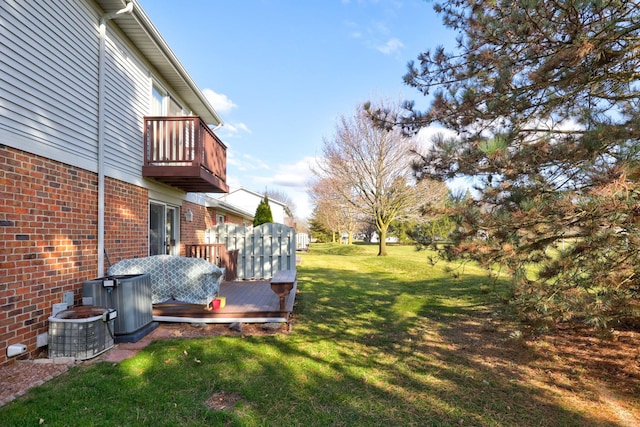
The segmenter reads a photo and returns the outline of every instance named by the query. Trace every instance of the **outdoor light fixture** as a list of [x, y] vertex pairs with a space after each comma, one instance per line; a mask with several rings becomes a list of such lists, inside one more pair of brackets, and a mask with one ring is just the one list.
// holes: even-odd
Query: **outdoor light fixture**
[[186, 210], [184, 215], [187, 222], [192, 222], [193, 220], [193, 213], [190, 208], [189, 210]]

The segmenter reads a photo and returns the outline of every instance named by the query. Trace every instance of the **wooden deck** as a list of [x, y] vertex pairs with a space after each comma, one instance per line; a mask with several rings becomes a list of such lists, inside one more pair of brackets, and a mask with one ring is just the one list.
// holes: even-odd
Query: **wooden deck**
[[226, 306], [220, 309], [208, 311], [201, 305], [178, 303], [170, 303], [154, 304], [153, 309], [153, 320], [169, 322], [207, 323], [231, 323], [235, 322], [252, 323], [288, 322], [294, 306], [297, 287], [297, 281], [293, 284], [293, 288], [285, 299], [284, 310], [280, 309], [280, 298], [272, 289], [269, 279], [259, 281], [244, 281], [222, 282], [220, 289], [219, 296], [226, 298]]

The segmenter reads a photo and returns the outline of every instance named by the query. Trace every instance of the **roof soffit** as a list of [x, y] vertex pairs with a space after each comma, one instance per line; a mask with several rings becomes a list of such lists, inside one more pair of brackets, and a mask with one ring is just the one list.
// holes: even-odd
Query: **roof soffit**
[[[138, 3], [134, 0], [132, 14], [123, 14], [111, 19], [154, 67], [177, 94], [186, 102], [196, 115], [200, 116], [208, 124], [217, 126], [223, 123], [222, 119], [209, 103], [200, 89], [196, 84]], [[99, 6], [107, 13], [119, 10], [126, 6], [126, 2], [122, 0], [96, 0]]]

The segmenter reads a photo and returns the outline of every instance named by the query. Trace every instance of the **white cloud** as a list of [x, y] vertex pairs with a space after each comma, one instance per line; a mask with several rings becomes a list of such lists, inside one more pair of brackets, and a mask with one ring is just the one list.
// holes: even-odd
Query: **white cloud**
[[241, 172], [261, 170], [269, 169], [270, 165], [259, 158], [253, 156], [249, 154], [241, 154], [240, 157], [236, 157], [230, 150], [227, 154], [227, 164], [234, 166]]
[[240, 160], [237, 159], [235, 155], [235, 151], [227, 149], [227, 153], [226, 160], [227, 166], [234, 166], [238, 167], [241, 165]]
[[306, 157], [292, 164], [279, 164], [271, 168], [275, 172], [266, 178], [265, 176], [258, 178], [262, 183], [269, 185], [275, 185], [281, 187], [303, 190], [307, 190], [307, 184], [313, 176], [311, 169], [311, 165], [315, 163], [315, 158], [311, 157]]
[[381, 36], [385, 36], [391, 33], [390, 32], [390, 31], [386, 24], [382, 22], [378, 21], [373, 23], [370, 32], [373, 34], [378, 34]]
[[224, 94], [219, 94], [212, 90], [207, 88], [203, 90], [203, 93], [209, 102], [214, 108], [217, 112], [221, 113], [225, 113], [231, 111], [238, 106], [232, 101]]
[[357, 22], [351, 21], [345, 21], [344, 24], [349, 31], [349, 36], [354, 39], [359, 40], [365, 46], [370, 49], [374, 49], [386, 55], [393, 54], [404, 48], [404, 44], [399, 38], [390, 36], [392, 32], [389, 29], [383, 22], [374, 22], [363, 30]]
[[308, 195], [306, 191], [304, 192], [296, 192], [291, 195], [292, 200], [295, 205], [295, 216], [298, 218], [307, 219], [311, 216], [312, 212], [312, 208], [310, 204]]
[[227, 176], [227, 178], [226, 182], [230, 189], [230, 191], [232, 191], [241, 187], [241, 184], [239, 180], [233, 176]]
[[349, 36], [354, 39], [361, 39], [363, 36], [358, 24], [354, 21], [348, 20], [350, 21], [344, 21], [344, 25], [349, 31]]
[[385, 43], [376, 47], [377, 50], [384, 54], [392, 54], [402, 49], [404, 45], [399, 39], [395, 38], [391, 38]]
[[241, 132], [251, 134], [252, 132], [250, 128], [246, 124], [242, 122], [232, 123], [226, 122], [221, 130], [226, 132], [229, 136], [233, 136]]
[[428, 151], [433, 145], [433, 138], [442, 136], [446, 139], [454, 138], [457, 136], [456, 132], [449, 129], [435, 126], [429, 126], [420, 129], [416, 136], [416, 140], [421, 150]]
[[[273, 172], [268, 175], [247, 173], [243, 175], [243, 181], [241, 185], [247, 188], [252, 188], [259, 192], [269, 189], [281, 191], [291, 198], [295, 206], [297, 217], [304, 218], [308, 217], [311, 213], [311, 208], [307, 192], [307, 185], [313, 176], [310, 165], [315, 164], [315, 158], [311, 157], [306, 157], [293, 163], [282, 163], [275, 165], [268, 165], [263, 162], [260, 162], [261, 167], [257, 167], [254, 163], [250, 168], [248, 164], [244, 164], [245, 170], [249, 169], [256, 170], [263, 168]], [[251, 156], [243, 156], [243, 159], [252, 159]]]
[[250, 154], [243, 154], [242, 158], [246, 165], [248, 165], [250, 169], [268, 169], [271, 167], [268, 163], [261, 159]]

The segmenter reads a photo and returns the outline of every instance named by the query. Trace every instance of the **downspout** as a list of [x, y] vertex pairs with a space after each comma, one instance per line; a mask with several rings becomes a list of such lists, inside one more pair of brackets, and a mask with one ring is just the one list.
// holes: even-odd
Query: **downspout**
[[120, 10], [104, 14], [99, 21], [99, 41], [98, 108], [98, 151], [97, 156], [98, 178], [98, 233], [97, 237], [98, 243], [97, 252], [98, 260], [97, 273], [98, 277], [103, 276], [105, 271], [104, 266], [105, 242], [105, 184], [104, 161], [105, 127], [106, 100], [105, 96], [106, 86], [106, 22], [120, 15], [132, 13], [133, 7], [133, 2], [128, 2], [126, 6]]

